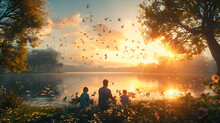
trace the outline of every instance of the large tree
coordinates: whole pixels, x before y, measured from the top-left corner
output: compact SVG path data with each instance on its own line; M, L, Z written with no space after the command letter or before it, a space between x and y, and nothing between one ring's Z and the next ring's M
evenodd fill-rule
M39 37L40 37L40 31L47 23L46 18L48 14L46 11L45 7L46 3L44 0L0 0L0 67L2 67L8 72L16 72L25 71L27 65L26 61L26 57L28 52L27 47L32 46L30 47L35 47L39 45L42 41Z
M160 39L164 45L168 48L179 58L192 58L192 56L202 53L207 47L209 48L213 57L216 62L218 69L217 75L218 73L220 76L220 47L219 43L220 29L220 0L146 0L141 4L139 5L140 9L138 19L142 26L140 28L145 41L147 43L150 41L155 41L155 39Z

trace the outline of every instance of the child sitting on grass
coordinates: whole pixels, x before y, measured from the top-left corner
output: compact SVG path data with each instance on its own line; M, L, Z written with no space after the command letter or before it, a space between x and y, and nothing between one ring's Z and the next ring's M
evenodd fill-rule
M130 105L129 98L127 95L127 90L123 90L123 94L120 98L122 99L120 100L123 106L125 107L129 105Z
M80 107L82 108L89 107L90 104L93 104L93 100L89 98L89 97L88 93L87 95L88 89L89 88L85 87L83 88L83 92L80 97Z

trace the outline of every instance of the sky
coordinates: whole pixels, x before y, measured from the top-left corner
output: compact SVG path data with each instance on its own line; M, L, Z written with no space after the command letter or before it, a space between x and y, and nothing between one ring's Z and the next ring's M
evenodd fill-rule
M140 34L139 28L140 26L136 18L138 15L138 6L143 0L47 0L47 8L50 14L48 17L48 26L42 30L42 34L50 34L50 36L46 37L41 45L36 49L46 49L47 47L51 47L60 52L64 58L61 62L65 64L74 65L84 65L92 67L98 66L100 65L106 67L122 67L135 66L140 63L158 63L157 58L160 56L168 56L173 57L172 53L164 48L164 46L160 44L159 40L153 43L146 44L143 40ZM208 55L208 51L206 54Z

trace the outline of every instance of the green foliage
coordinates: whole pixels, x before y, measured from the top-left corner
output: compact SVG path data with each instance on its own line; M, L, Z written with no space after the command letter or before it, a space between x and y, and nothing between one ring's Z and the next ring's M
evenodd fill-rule
M5 111L0 114L0 122L31 122L29 121L36 122L45 122L50 119L51 119L52 116L57 114L57 112L61 109L57 107L35 107L27 105L22 105L15 109L9 109Z
M0 67L4 68L6 72L16 72L25 71L27 66L26 59L26 54L28 53L27 46L35 47L39 45L39 44L43 41L39 39L39 34L41 29L47 24L46 20L47 14L46 10L44 7L46 3L44 0L0 0L0 55Z
M159 38L166 47L174 53L176 57L182 59L186 58L190 58L194 55L200 54L207 47L212 43L212 45L217 45L215 40L219 41L220 31L220 25L219 21L220 13L220 2L217 0L185 0L187 1L181 0L144 0L144 2L138 6L140 7L139 13L138 20L141 25L140 29L143 37L147 44L149 41L153 41ZM219 58L216 57L216 53L220 50L219 46L216 47L210 47L209 46L210 50L215 49L215 51L211 51L214 58L219 64Z
M8 109L8 108L12 108L12 109L16 108L20 105L21 105L23 97L19 94L19 89L13 90L12 89L7 92L6 89L6 87L5 89L2 85L0 91L0 104L1 110Z

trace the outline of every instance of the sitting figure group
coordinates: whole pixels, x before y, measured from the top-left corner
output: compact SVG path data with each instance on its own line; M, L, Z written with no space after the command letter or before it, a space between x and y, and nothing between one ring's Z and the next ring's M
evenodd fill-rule
M106 88L108 87L108 81L109 80L105 79L103 81L103 87L100 88L98 92L99 94L98 102L98 106L101 110L105 110L110 108L110 105L115 105L116 103L116 96L113 97L110 89ZM80 104L80 107L83 108L89 107L89 106L93 104L93 99L90 99L89 95L88 94L89 89L86 87L84 87L83 90L83 92L78 100L79 100ZM127 106L130 105L129 97L127 95L127 90L123 90L123 95L119 97L122 99L120 101L125 108Z

